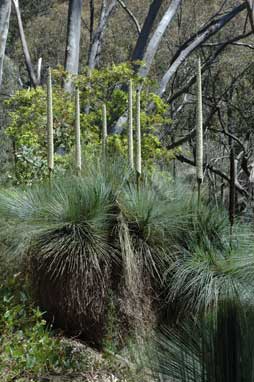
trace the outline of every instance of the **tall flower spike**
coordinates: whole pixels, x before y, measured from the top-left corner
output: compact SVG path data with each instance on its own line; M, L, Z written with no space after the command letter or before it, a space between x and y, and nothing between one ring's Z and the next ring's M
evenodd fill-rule
M140 102L141 92L139 88L136 93L136 167L137 175L140 176L142 171L142 163L141 144L142 146L141 139L141 122L140 113L141 109L140 106Z
M102 107L103 126L102 131L102 154L104 159L106 158L107 144L107 111L106 104L103 104Z
M52 89L52 85L51 70L49 67L48 71L47 88L47 129L48 137L47 135L48 141L48 162L49 176L51 176L51 174L54 169L54 140L53 119L53 110Z
M81 154L81 142L80 123L80 97L79 90L77 87L76 91L75 108L75 135L76 147L75 154L76 166L78 174L80 174L81 170L82 163Z
M131 78L129 81L128 104L128 154L129 164L132 170L134 167L134 163L133 144L133 86Z
M201 61L199 57L198 61L197 70L197 115L196 138L196 173L199 190L199 195L198 195L200 198L200 187L203 180L203 121L202 98L202 84L201 65Z

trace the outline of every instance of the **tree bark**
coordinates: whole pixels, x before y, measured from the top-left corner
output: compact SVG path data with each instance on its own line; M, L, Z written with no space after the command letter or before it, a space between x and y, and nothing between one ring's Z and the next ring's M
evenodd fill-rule
M38 84L37 78L32 64L31 58L28 47L24 31L23 24L20 11L19 4L19 0L12 0L15 10L18 23L20 37L22 45L25 61L26 66L29 77L30 78L31 86L36 87Z
M162 38L177 12L181 4L182 0L172 0L169 6L163 16L151 38L148 44L144 54L143 59L145 65L139 69L138 74L142 77L146 77L149 73L152 64L155 56L158 50Z
M3 68L6 44L8 33L9 26L9 22L11 10L11 0L1 0L0 3L0 90L2 86L2 84Z
M114 8L116 4L116 0L112 0L108 5L108 0L103 0L101 9L99 22L97 27L93 35L92 42L90 46L90 48L88 60L88 65L90 69L94 69L98 64L102 41L107 25L109 17L110 17Z
M82 0L69 0L68 20L67 35L67 39L65 57L65 71L69 73L70 75L74 74L78 74L79 68L80 44L81 24L82 4ZM72 90L72 82L70 76L65 82L64 86L65 90L70 91Z
M246 0L246 1L248 5L248 11L251 25L253 33L254 31L254 0Z
M162 4L163 0L153 0L152 4L151 4L147 15L139 36L136 43L131 59L133 61L142 60L144 55L145 49L147 45L149 37L153 27L156 18L158 14Z

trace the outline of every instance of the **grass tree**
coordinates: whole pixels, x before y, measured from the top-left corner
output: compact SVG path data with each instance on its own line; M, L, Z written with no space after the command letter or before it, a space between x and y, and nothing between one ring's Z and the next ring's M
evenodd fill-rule
M49 67L48 71L47 88L47 131L48 151L48 161L49 179L51 179L52 173L54 169L54 138L53 117L53 108L52 89L52 85L51 70Z
M197 65L197 114L196 137L196 173L198 188L198 200L200 200L201 185L203 181L203 119L202 96L202 82L201 65L201 61L199 57Z
M184 322L182 321L172 328L162 328L152 341L152 346L148 352L149 366L153 371L156 380L162 382L171 380L181 382L235 382L254 381L254 366L254 345L253 334L254 330L253 319L254 309L239 305L237 307L229 302L221 304L219 312L212 314L208 317L203 317L196 321L190 318Z

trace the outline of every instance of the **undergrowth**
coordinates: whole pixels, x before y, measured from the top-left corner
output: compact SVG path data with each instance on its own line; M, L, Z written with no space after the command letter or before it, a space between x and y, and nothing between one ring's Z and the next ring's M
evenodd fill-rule
M78 357L73 356L67 346L63 344L60 337L54 336L43 317L43 313L36 307L31 302L26 288L21 286L16 277L10 280L4 285L0 285L0 379L2 382L17 381L38 381L40 378L49 374L60 374L65 371L78 370L80 366Z

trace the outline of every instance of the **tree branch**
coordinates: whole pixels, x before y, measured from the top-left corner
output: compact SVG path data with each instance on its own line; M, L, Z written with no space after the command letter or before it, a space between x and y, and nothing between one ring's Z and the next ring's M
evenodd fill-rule
M134 23L137 31L139 35L141 32L141 28L139 23L137 19L133 13L122 0L117 0L117 1L129 16Z
M160 86L158 92L161 97L165 92L169 82L182 64L193 51L200 46L212 36L222 29L225 25L229 22L237 15L245 9L247 6L246 2L234 8L231 12L230 12L218 19L213 21L207 26L199 31L198 34L193 36L179 48L172 61L167 72L165 74L160 82Z
M230 178L224 173L220 170L213 166L207 163L205 163L204 166L204 170L207 169L208 169L215 174L219 176L223 179L230 183ZM180 154L178 154L177 156L176 154L176 159L183 163L185 163L195 167L196 165L195 161L192 160ZM247 197L249 196L248 192L237 182L235 182L235 187L238 192Z
M222 43L215 45L219 45L219 48L206 60L202 66L202 73L209 69L210 66L221 53L228 45L245 38L251 35L252 33L253 32L249 32L245 34L242 34ZM183 94L187 92L192 85L196 82L196 74L190 78L190 79L185 86L180 89L174 94L170 96L167 100L170 104L171 103Z

